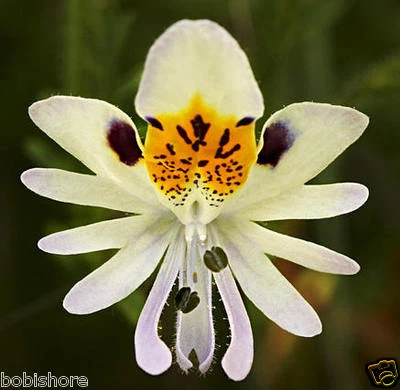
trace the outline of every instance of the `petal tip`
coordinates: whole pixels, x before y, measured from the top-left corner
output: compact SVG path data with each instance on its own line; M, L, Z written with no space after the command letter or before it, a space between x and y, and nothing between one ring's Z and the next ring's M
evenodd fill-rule
M368 200L369 196L369 189L365 185L359 184L360 188L360 201L362 202L361 205L365 203Z
M20 179L23 184L30 190L32 179L34 175L35 168L33 168L25 171L20 175Z
M249 366L245 366L235 367L231 364L232 362L224 357L222 360L221 364L223 369L228 377L232 380L236 382L238 382L244 380L248 375L251 369L252 365L252 361L251 361Z
M38 248L43 251L49 253L47 248L46 247L46 241L45 237L44 237L40 239L37 243Z
M53 240L53 234L51 234L40 239L37 243L38 248L44 252L52 254L68 254L68 252L64 250L58 245L55 244L57 244L57 240Z
M148 353L144 353L140 353L137 347L135 341L135 346L136 360L139 367L148 374L155 376L159 375L163 373L169 369L172 363L172 356L171 352L167 346L162 342L158 344L156 349L154 349ZM147 346L143 346L144 348Z
M73 299L71 299L71 295L69 292L64 298L63 302L63 306L66 311L71 314L87 314L83 312L76 307Z
M75 287L80 284L79 283L78 281L78 284L73 287L67 294L64 298L63 302L63 306L65 310L71 314L81 315L90 314L96 311L100 310L101 309L97 309L89 308L85 307L83 300L84 297L79 297L75 292Z
M318 321L316 322L314 327L312 327L306 331L298 334L300 336L307 337L309 338L317 336L322 333L322 324L318 316Z
M347 271L342 273L345 275L352 275L357 274L360 270L361 268L359 264L353 260L352 259L347 269L345 270Z

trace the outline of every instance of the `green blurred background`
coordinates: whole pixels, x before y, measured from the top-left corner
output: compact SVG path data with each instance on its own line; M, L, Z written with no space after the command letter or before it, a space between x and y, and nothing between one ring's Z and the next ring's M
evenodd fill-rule
M372 389L364 368L367 363L383 357L400 359L399 255L400 35L400 2L396 0L233 0L229 1L75 0L1 0L1 110L3 119L0 156L4 174L1 187L0 370L11 376L27 374L87 375L90 389L205 388L268 389ZM246 301L255 337L255 359L252 371L245 381L237 383L228 380L219 364L226 348L228 327L222 307L217 303L216 318L218 350L212 372L201 378L196 372L185 376L174 366L161 377L150 377L136 366L133 350L133 333L138 315L151 285L150 280L122 303L104 311L86 316L72 316L62 309L62 298L73 284L112 255L112 251L72 257L53 256L38 251L36 241L44 235L59 230L118 216L115 212L62 204L36 196L23 187L19 180L21 171L34 166L55 167L84 172L84 168L37 129L27 116L27 107L36 100L55 94L69 94L100 98L119 106L135 118L144 136L143 123L134 115L133 101L147 51L154 40L172 23L183 18L208 18L217 21L231 32L247 53L266 100L266 117L284 105L303 100L323 101L355 107L370 116L372 122L364 136L315 181L321 182L352 181L364 183L370 188L370 199L364 207L353 214L322 221L275 223L277 230L315 241L353 257L363 266L357 276L332 276L306 270L278 259L275 263L319 312L324 326L322 335L309 339L298 338L283 331L262 315L251 303ZM173 310L165 310L161 335L173 344L174 328Z

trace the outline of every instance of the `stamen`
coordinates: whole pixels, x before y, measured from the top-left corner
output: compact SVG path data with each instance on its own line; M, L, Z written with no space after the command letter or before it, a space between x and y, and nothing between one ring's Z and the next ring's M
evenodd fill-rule
M213 246L210 250L206 250L203 256L203 259L206 266L213 272L219 272L225 268L228 264L228 259L226 254L222 248L221 247L217 247Z
M188 313L192 311L198 306L200 302L200 298L198 297L198 293L195 291L191 292L191 289L188 287L182 287L178 292L175 297L175 305L177 309L182 311L184 313Z
M175 297L175 305L178 310L180 310L183 308L181 307L186 307L190 297L190 292L191 292L189 287L182 287L178 292Z

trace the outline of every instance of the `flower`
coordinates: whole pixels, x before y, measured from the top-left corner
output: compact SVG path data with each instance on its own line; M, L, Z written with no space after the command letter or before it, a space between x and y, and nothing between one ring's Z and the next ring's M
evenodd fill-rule
M157 375L168 369L172 361L171 351L159 337L157 329L162 310L177 278L180 284L175 299L177 310L176 361L185 372L193 366L188 355L194 350L199 361L199 371L205 373L212 363L215 345L212 312L211 283L215 281L230 323L231 341L222 360L222 367L231 380L243 380L250 370L253 358L253 339L250 323L234 278L251 301L268 317L285 330L300 336L310 337L321 333L321 322L313 309L279 272L264 253L277 256L318 271L352 275L360 270L358 264L346 256L315 244L268 230L253 221L326 218L350 212L361 206L368 197L368 188L356 183L304 185L328 165L362 134L368 123L365 115L351 108L308 102L292 104L273 114L265 123L258 146L255 139L255 122L263 113L263 101L246 56L237 43L222 27L208 20L184 20L173 25L154 43L148 55L135 103L137 112L149 123L144 147L130 117L114 106L100 100L65 96L54 96L33 104L28 111L35 124L67 151L83 162L95 175L80 174L54 169L32 169L22 173L22 182L31 190L43 196L60 201L124 211L134 215L67 230L44 237L37 245L46 252L60 254L76 254L112 248L120 249L111 259L75 285L65 297L63 304L68 313L87 314L106 308L126 297L147 279L163 258L157 277L139 318L135 334L135 351L138 365L149 374Z

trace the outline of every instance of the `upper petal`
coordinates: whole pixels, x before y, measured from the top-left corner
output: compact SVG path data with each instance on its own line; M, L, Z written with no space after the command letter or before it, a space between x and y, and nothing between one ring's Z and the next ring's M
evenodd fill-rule
M109 178L122 187L132 190L139 186L142 194L156 202L156 197L151 186L144 166L142 152L142 145L134 125L129 116L114 106L101 100L67 96L54 96L32 104L29 109L29 115L36 125L66 150L81 161L91 170L101 176Z
M251 171L241 197L251 201L271 198L288 189L298 187L313 178L325 168L350 145L359 138L368 124L369 118L362 113L352 108L319 103L304 102L290 105L272 115L265 123L258 148L258 160Z
M257 118L263 114L263 100L246 56L237 43L226 30L217 24L208 20L184 20L176 23L166 30L156 41L150 50L146 61L145 68L135 103L137 112L143 117L157 118L159 114L178 112L185 108L195 95L199 94L207 104L213 107L222 115L236 115L240 119L248 117Z

